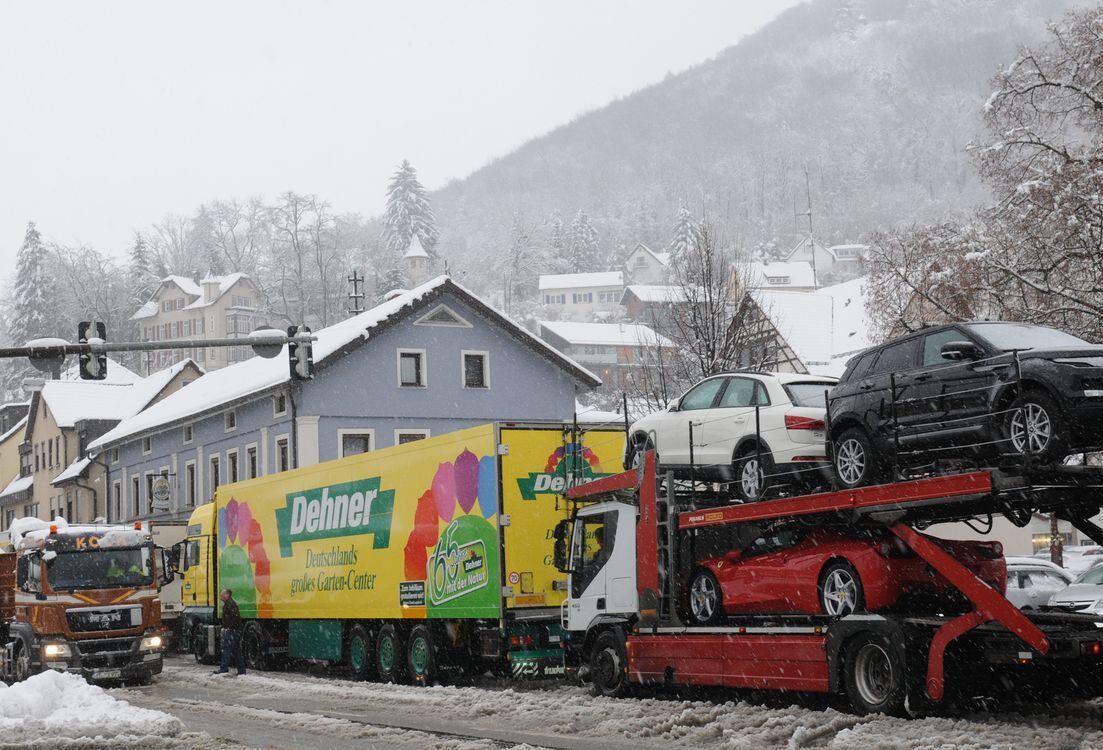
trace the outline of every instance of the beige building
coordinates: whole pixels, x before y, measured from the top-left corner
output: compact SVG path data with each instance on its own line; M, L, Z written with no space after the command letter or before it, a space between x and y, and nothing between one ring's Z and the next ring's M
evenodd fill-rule
M202 375L203 371L189 359L134 382L66 381L47 381L33 394L18 456L17 472L0 495L0 505L4 510L5 524L15 517L34 516L48 520L58 516L75 523L87 523L106 514L106 489L103 458L86 456L87 445L126 418L177 391Z
M150 299L131 318L136 325L138 339L142 341L160 341L174 339L194 340L247 337L256 328L267 323L267 316L261 311L261 292L247 274L235 273L220 277L208 276L198 282L185 276L169 276L162 280ZM149 353L143 371L147 374L190 358L205 370L213 370L252 357L253 353L249 346L220 348L206 348L198 345L193 349Z
M601 316L614 317L620 313L619 301L624 291L624 274L620 271L545 275L539 276L539 289L541 301L551 317L569 320L588 321Z
M20 450L24 441L28 404L24 403L17 406L23 407L17 411L19 418L9 425L4 417L8 415L10 405L0 406L0 426L6 427L0 435L0 500L0 532L7 531L13 519L23 515L23 505L30 493L25 492L21 494L17 489L9 493L7 488L20 478Z

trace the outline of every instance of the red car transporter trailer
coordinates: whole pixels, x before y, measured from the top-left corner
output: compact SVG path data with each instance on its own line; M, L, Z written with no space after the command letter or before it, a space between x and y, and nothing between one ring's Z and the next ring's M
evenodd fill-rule
M571 488L572 519L556 529L558 565L569 574L570 595L562 610L570 660L599 695L621 695L635 684L661 684L843 694L854 711L901 714L937 704L949 695L976 698L997 697L1004 692L1041 697L1091 697L1103 694L1103 623L1091 616L1061 610L1025 614L916 529L930 524L1002 514L1023 526L1034 512L1055 512L1103 544L1103 531L1088 519L1099 513L1103 491L1103 472L1072 468L1013 476L994 469L746 504L729 504L723 497L678 492L672 476L660 477L651 451L636 469ZM841 618L801 615L731 615L716 626L691 626L682 621L688 575L695 561L694 545L700 530L747 523L886 528L960 592L964 605L953 612L856 613Z

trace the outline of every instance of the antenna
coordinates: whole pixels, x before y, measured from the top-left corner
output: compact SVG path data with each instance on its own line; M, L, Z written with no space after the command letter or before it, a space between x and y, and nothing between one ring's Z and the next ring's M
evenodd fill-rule
M364 311L363 303L365 296L360 290L365 278L359 275L355 268L352 275L347 277L348 282L350 283L352 288L348 295L350 305L348 311L350 315L356 315Z
M808 238L811 257L811 265L813 276L813 289L818 288L818 278L816 264L814 236L813 233L813 216L810 192L810 185L809 172L806 164L804 170L806 186L807 212L798 213L796 217L802 217L806 216L808 220Z

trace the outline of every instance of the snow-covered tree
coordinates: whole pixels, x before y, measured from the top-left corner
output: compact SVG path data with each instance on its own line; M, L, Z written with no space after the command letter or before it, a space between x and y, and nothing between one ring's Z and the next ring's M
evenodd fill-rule
M549 239L548 243L552 257L557 260L566 260L567 243L565 226L561 212L557 208L553 213L549 223Z
M405 159L389 181L382 233L386 248L399 259L407 249L415 233L425 250L434 258L439 235L434 214L424 188L418 180L416 170Z
M20 346L33 339L44 337L57 337L63 334L60 301L55 293L49 270L49 251L34 223L30 222L27 226L23 243L18 252L16 262L16 275L11 297L8 335L14 344ZM13 393L20 388L23 378L37 374L24 359L8 360L5 369L5 389Z
M580 209L572 222L570 229L570 244L568 257L571 271L576 273L596 271L600 262L600 250L598 244L598 235L588 215L584 210Z
M669 250L673 258L683 256L693 251L697 244L700 232L700 226L683 202L679 209L673 229Z

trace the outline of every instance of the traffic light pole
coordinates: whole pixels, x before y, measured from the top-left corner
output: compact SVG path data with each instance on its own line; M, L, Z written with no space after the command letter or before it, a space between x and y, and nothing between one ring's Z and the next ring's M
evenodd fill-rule
M199 348L218 348L238 346L266 346L281 347L289 343L308 343L316 341L318 337L307 335L286 336L282 335L277 336L183 340L175 340L140 342L99 342L54 344L18 347L0 347L0 358L11 358L22 357L46 359L61 356L118 352L168 350Z

